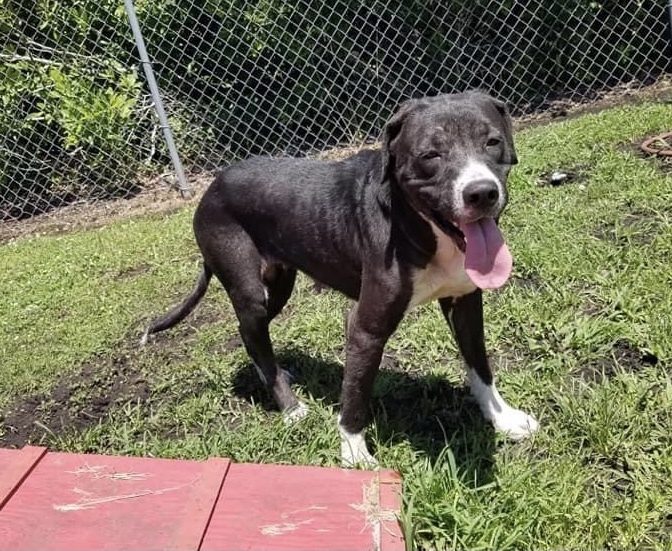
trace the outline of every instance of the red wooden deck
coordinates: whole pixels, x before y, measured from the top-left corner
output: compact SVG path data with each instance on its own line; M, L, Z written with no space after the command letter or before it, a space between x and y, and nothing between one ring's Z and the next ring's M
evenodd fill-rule
M396 473L384 470L376 472L316 467L240 464L217 458L199 461L89 455L47 452L44 448L27 446L21 450L0 449L0 550L158 550L363 550L395 550L405 548L397 520L400 480Z

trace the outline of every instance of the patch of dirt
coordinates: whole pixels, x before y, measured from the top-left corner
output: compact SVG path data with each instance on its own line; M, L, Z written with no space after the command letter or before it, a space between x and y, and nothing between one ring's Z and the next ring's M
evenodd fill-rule
M134 369L134 363L130 355L124 354L111 358L99 357L84 365L75 373L62 378L49 394L24 398L9 406L2 416L5 430L0 439L0 447L18 448L28 444L42 442L45 438L75 431L81 431L96 424L107 415L114 406L124 402L135 401L146 402L149 396L149 384L142 374Z
M593 230L592 235L598 239L610 241L620 246L643 245L647 245L651 243L659 233L656 228L660 223L660 219L651 212L637 207L632 207L629 211L622 213L621 218L615 222L609 223L602 223Z
M119 272L112 277L115 281L129 280L139 276L147 272L151 269L151 265L147 263L142 263L140 265L128 268Z
M196 175L188 179L193 191L193 196L187 199L183 198L179 190L163 183L159 177L148 183L144 189L135 195L126 198L95 202L82 200L54 210L22 220L0 222L0 245L30 236L53 235L67 233L104 226L116 220L127 219L154 214L170 214L190 204L196 204L213 179L214 173Z
M672 512L669 513L664 516L664 521L662 529L666 531L667 532L672 534ZM669 505L666 507L670 507Z
M232 352L239 349L244 346L242 339L239 333L235 333L226 340L222 346L224 350L228 352Z
M515 275L511 278L510 283L521 288L535 291L540 290L542 286L541 278L540 275L535 272L530 272L523 275Z
M50 441L59 436L83 431L105 419L112 411L127 403L137 403L149 413L150 405L168 397L173 403L201 392L210 384L197 373L182 380L179 387L157 385L157 377L153 365L176 364L186 359L188 347L195 338L196 329L222 321L221 312L218 305L204 302L189 318L173 329L153 335L145 347L139 347L140 328L129 335L109 354L95 356L73 371L63 376L48 393L19 398L0 413L0 421L4 434L0 434L0 447L18 448L28 444L37 444ZM160 429L163 436L168 438L174 436L173 428L167 426Z
M593 477L591 486L587 489L593 496L599 500L601 496L595 493L596 486L594 484L598 481L604 486L609 488L612 493L617 499L632 498L634 495L636 486L633 474L636 470L629 463L626 457L605 457L594 454L583 459L583 464L590 467L595 471Z
M588 317L593 318L601 316L608 312L611 307L598 297L588 295L584 297L583 302L581 306L581 312Z
M630 104L637 104L649 101L672 102L672 77L664 75L651 84L643 87L638 82L628 83L603 91L597 91L579 100L566 99L550 100L539 107L535 112L514 118L514 130L542 125L552 121L573 119L587 114L600 112L605 109Z
M576 375L586 383L599 385L605 381L611 379L619 373L636 373L649 366L655 366L658 362L658 358L653 354L643 350L626 339L619 339L613 343L612 348L609 355L603 358L588 363L577 370Z

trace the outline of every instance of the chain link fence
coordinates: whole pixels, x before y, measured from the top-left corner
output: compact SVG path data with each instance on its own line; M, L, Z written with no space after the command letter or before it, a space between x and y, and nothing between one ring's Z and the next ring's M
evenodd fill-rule
M373 0L369 2L308 0L135 0L135 7L180 156L190 177L249 154L304 155L346 145L359 145L376 139L383 123L400 101L409 97L481 87L508 101L515 116L545 110L556 99L587 101L618 85L646 86L669 70L669 22L664 4L658 1L520 0L497 1ZM137 50L122 0L0 0L0 220L22 219L76 201L132 196L155 184L157 175L170 171L170 159L139 62Z

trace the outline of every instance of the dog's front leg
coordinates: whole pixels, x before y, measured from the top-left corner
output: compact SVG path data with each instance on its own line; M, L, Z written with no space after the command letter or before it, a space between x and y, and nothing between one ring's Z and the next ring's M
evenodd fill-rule
M440 299L440 306L456 340L467 367L472 393L475 397L485 418L493 423L494 428L514 440L526 438L538 429L538 424L534 417L510 406L499 393L495 385L494 376L486 355L484 335L482 293L479 289L472 293L456 299Z
M405 307L404 301L398 298L391 301L389 289L380 290L384 292L365 293L363 288L360 299L348 316L346 327L347 338L345 367L341 395L341 409L338 420L338 425L341 443L341 458L344 466L374 466L378 463L368 450L365 440L366 426L369 420L370 401L375 379L378 372L385 344L396 328L403 315Z

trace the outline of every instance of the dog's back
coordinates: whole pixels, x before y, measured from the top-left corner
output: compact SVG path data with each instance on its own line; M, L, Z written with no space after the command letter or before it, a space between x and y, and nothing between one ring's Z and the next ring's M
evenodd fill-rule
M196 212L194 222L196 237L201 249L207 248L215 220L220 226L224 217L229 217L232 224L239 226L249 235L262 256L270 262L286 264L304 272L313 278L354 298L358 296L361 272L361 219L359 209L368 203L362 199L371 183L367 179L371 164L376 162L380 152L366 151L344 160L331 162L309 159L255 157L234 164L222 170L207 191Z

